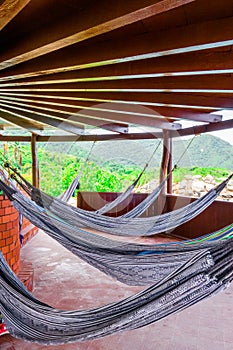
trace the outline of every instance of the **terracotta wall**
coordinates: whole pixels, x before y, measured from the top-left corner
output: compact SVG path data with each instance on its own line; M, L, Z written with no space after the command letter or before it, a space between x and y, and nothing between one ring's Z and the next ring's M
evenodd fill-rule
M11 203L0 191L0 248L9 265L14 272L18 275L20 268L20 247L19 224L19 215L18 213L11 204ZM38 228L33 225L25 218L23 218L22 231L22 246L29 240L38 232Z
M19 215L18 213L11 204L11 203L4 195L0 193L0 248L9 265L14 272L17 273L19 272L20 264L20 249L19 228Z

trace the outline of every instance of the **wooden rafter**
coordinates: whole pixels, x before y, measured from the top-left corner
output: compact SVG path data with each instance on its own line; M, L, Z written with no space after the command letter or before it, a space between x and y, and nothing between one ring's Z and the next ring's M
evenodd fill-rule
M5 0L0 2L0 30L2 30L18 13L32 0L18 0L14 1L10 0Z
M128 137L132 135L130 125L171 130L171 135L192 133L197 131L188 128L179 133L182 120L191 120L195 124L202 122L206 123L206 130L213 130L231 125L223 122L220 109L233 108L233 31L232 4L230 0L223 0L209 11L206 2L190 0L136 0L131 2L108 0L100 0L100 7L88 0L78 0L71 4L63 0L58 0L52 13L53 1L37 2L26 0L6 0L0 2L0 51L0 106L9 120L18 121L29 130L50 126L73 133L82 139L89 138L84 133L93 131L89 126L100 128ZM5 11L12 6L12 13ZM104 138L111 134L104 134Z
M50 35L48 37L48 28L44 27L39 29L33 36L22 36L21 40L18 39L17 44L12 48L4 50L2 60L1 69L20 63L45 54L94 37L125 26L163 12L168 11L181 5L195 1L193 0L145 0L143 8L140 0L136 0L129 3L122 0L118 0L117 7L114 8L115 0L103 0L101 6L96 7L96 4L90 5L82 11L74 11L69 17L69 25L68 27L66 19L58 21L49 26ZM105 11L101 10L105 7ZM37 36L37 41L34 40Z
M77 108L75 105L76 113L74 110L72 111L68 108L55 109L52 104L52 107L47 105L45 101L41 101L42 105L46 104L46 106L38 106L31 103L36 103L38 102L28 99L23 99L4 97L0 97L0 102L7 104L9 107L14 104L25 107L29 107L31 112L38 109L45 111L52 112L55 118L57 117L62 119L66 119L72 122L85 124L97 127L111 131L121 133L128 133L128 123L115 123L107 121L108 120L97 119L89 117L83 117L77 113ZM55 106L61 106L58 102ZM25 101L31 104L24 103Z
M61 110L42 107L33 105L29 105L14 101L8 101L0 98L0 105L10 108L20 110L24 112L28 112L44 116L42 120L39 116L38 120L48 123L48 121L45 114L34 110L38 109L42 109L54 113L50 115L61 120L66 119L77 122L81 123L91 124L88 119L99 119L98 126L107 125L110 120L111 123L116 121L128 124L128 123L154 127L157 128L162 128L170 130L179 129L181 124L170 122L163 118L158 117L157 113L151 111L149 115L149 111L146 107L138 106L135 110L135 108L127 111L119 109L111 110L106 104L106 108L90 110L90 109L79 111L73 112L69 112L65 109ZM27 106L29 108L15 107L19 105Z
M15 114L14 110L19 111L20 111L20 115L25 119L36 121L57 128L59 128L70 133L73 133L79 135L84 133L84 127L80 125L75 124L71 122L65 121L54 116L49 115L44 113L34 111L30 109L25 108L17 107L13 105L9 105L5 103L0 102L0 111L3 107L6 112L7 110L9 114Z
M139 105L134 105L118 103L110 103L108 102L101 104L89 106L83 106L79 101L73 101L69 104L65 103L60 103L55 101L51 102L45 101L13 97L5 96L0 96L0 100L2 101L15 103L20 105L27 106L44 110L48 110L48 111L68 114L72 120L72 113L77 117L80 122L88 123L88 119L91 125L100 126L100 122L91 124L92 119L90 117L85 120L78 116L83 110L88 113L91 113L96 111L103 112L108 111L109 113L113 113L121 111L127 113L134 113L138 115L144 116L159 117L164 117L193 120L203 122L218 122L222 120L221 114L213 113L215 114L206 113L205 110L194 110L186 108L174 108L163 106L149 107L153 110L151 112L148 107L144 107ZM57 105L60 109L54 109ZM27 102L28 104L22 103ZM43 107L39 106L42 105ZM113 116L114 119L114 113Z
M40 127L40 123L34 123L26 119L22 114L10 111L6 108L3 108L3 106L0 106L0 118L10 123L10 124L18 126L31 132L37 134L41 134L42 130L44 129L44 125Z
M8 70L0 79L0 83L7 82L7 86L18 86L11 81L19 82L23 79L28 79L22 81L21 84L40 84L44 81L51 81L51 85L55 80L63 82L68 79L75 79L79 82L88 80L93 81L97 80L102 81L106 80L123 79L130 77L134 80L137 76L145 74L153 74L153 77L168 76L169 74L174 76L185 75L191 76L196 74L200 75L209 74L225 74L232 71L233 52L229 50L227 51L213 51L207 50L202 52L196 52L186 53L179 55L163 56L145 60L121 63L113 65L108 65L86 69L80 69L74 70L70 67L63 68L64 72L60 73L49 74L50 71L38 71L15 75L11 75L14 68L12 70ZM34 68L36 70L36 62Z

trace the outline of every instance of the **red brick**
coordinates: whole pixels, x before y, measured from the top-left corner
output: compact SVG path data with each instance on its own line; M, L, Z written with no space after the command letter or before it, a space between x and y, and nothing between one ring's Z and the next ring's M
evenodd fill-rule
M12 212L12 207L6 207L5 210L5 214L11 214Z
M4 223L8 223L11 219L10 215L6 215L2 217L2 222Z
M1 248L3 254L7 254L9 251L9 246L5 246Z
M12 222L11 221L7 223L7 230L10 230L13 226Z
M9 201L5 199L1 201L1 207L4 208L8 207L9 205Z
M2 247L6 245L6 240L4 239L0 239L0 247Z

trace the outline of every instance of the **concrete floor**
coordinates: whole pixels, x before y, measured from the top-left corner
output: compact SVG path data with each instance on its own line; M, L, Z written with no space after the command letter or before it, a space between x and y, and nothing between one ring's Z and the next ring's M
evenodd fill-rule
M56 346L46 346L24 342L7 335L0 337L0 350L40 350L44 349L69 350L194 350L233 350L232 318L233 312L233 285L224 292L212 298L202 302L190 308L156 323L137 330L121 333L94 341ZM34 287L33 294L41 300L49 304L62 309L88 309L119 300L133 294L142 289L137 287L128 287L116 281L83 262L46 235L41 232L22 249L21 259L25 262L32 263L34 270Z

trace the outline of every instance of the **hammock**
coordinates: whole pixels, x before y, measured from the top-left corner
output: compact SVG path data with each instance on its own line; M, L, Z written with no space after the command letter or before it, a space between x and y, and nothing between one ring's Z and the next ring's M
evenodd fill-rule
M48 215L55 216L76 228L80 228L80 226L89 227L93 229L113 234L113 235L132 236L147 236L152 235L170 230L194 218L211 204L226 185L233 175L232 173L230 176L215 188L211 190L205 195L184 207L167 213L155 216L142 218L132 218L112 217L108 217L91 212L88 212L78 208L69 205L58 199L45 194L44 192L40 191L40 198L36 198L33 195L35 202L46 209ZM17 195L22 197L19 201L26 199L15 187L14 190ZM7 181L2 172L0 174L6 182ZM4 188L4 184L1 180L0 187ZM27 205L32 204L30 200ZM39 190L37 190L35 195L37 195ZM5 190L9 189L9 185Z
M9 268L0 252L0 291L1 295L0 304L0 309L9 332L15 337L29 341L47 345L64 344L79 341L91 340L126 330L136 329L155 322L184 309L223 290L228 287L233 277L233 245L231 240L222 245L212 254L207 250L200 251L187 262L160 282L140 292L125 299L95 309L68 311L56 309L37 300L23 285ZM195 266L197 262L202 268L197 270Z
M147 236L169 231L192 219L205 210L209 206L210 206L229 181L233 174L230 175L230 176L216 187L212 189L203 196L186 206L170 212L155 216L147 217L130 217L126 216L114 217L109 217L92 212L73 207L63 202L56 198L52 197L37 189L31 193L32 199L38 204L52 214L56 215L70 224L77 227L86 227L115 235L130 236ZM165 183L166 179L165 179L156 190L156 195L158 195ZM149 196L149 202L155 195L155 191ZM134 213L138 209L134 208ZM148 202L144 204L147 206Z
M44 209L39 207L34 203L20 194L15 194L14 191L5 185L2 188L11 200L13 205L28 219L35 225L43 230L49 235L77 256L106 274L111 276L128 285L147 285L159 281L184 264L196 254L199 249L208 249L212 250L224 243L226 239L231 240L233 232L233 224L221 230L202 237L198 240L195 240L157 245L149 245L131 244L120 242L99 236L80 229L75 229L54 216L48 216ZM200 266L195 266L198 271Z

